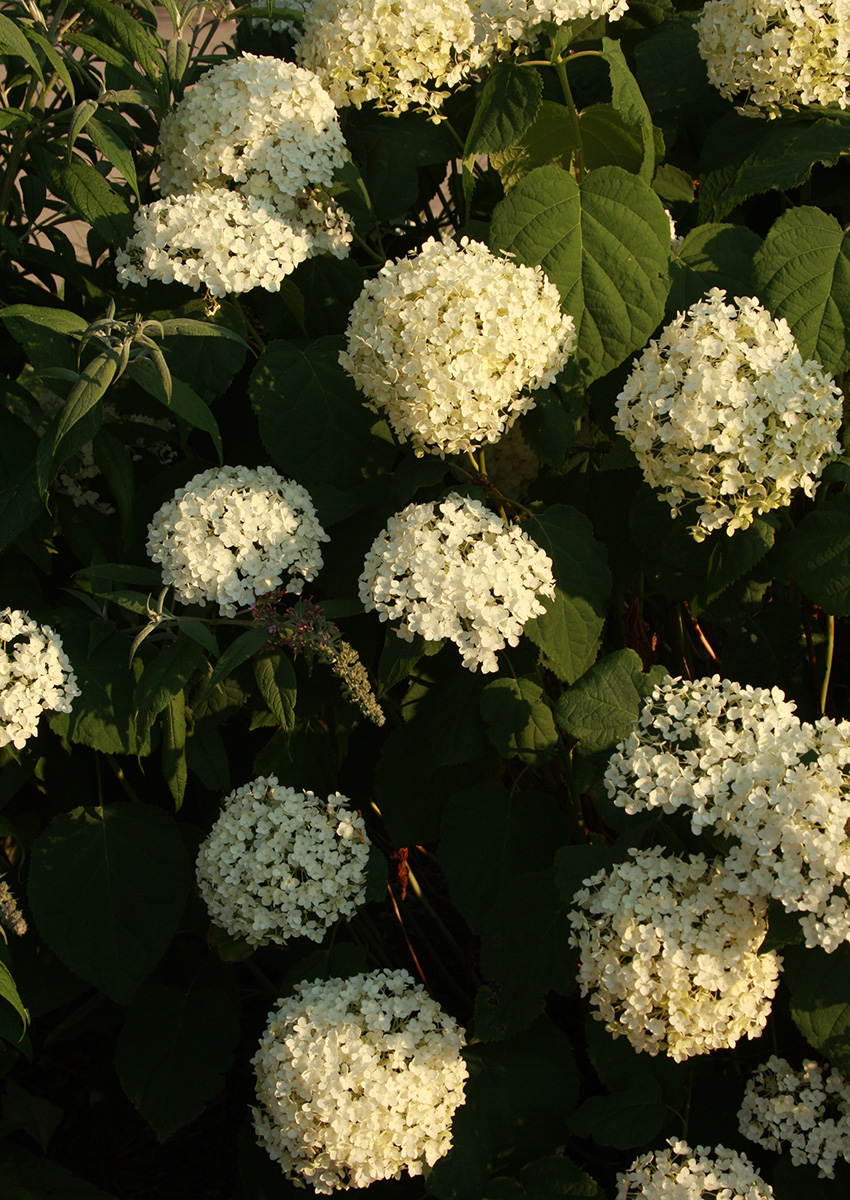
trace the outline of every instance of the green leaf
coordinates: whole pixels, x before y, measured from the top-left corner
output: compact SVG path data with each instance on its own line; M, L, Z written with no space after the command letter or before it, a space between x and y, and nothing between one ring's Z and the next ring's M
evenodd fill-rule
M175 802L175 811L179 810L182 805L188 778L188 769L186 753L186 734L185 693L180 691L170 699L163 712L162 751L163 774L170 792Z
M627 1088L605 1096L593 1096L570 1116L569 1125L571 1132L580 1137L591 1138L599 1145L625 1150L643 1146L658 1138L668 1114L660 1085L650 1076L643 1075Z
M585 391L578 381L579 371L575 359L571 359L560 373L556 383L534 393L535 407L522 418L521 428L522 436L531 450L546 464L560 470L563 466L580 433L585 404Z
M106 429L102 428L92 441L92 452L94 460L106 479L115 502L121 526L124 549L128 551L133 535L134 503L134 474L131 454L121 440Z
M481 695L481 713L488 726L488 737L499 754L507 758L515 756L530 764L539 766L551 760L557 750L558 736L551 708L539 683L531 676L517 679L497 679L487 684Z
M569 1159L552 1155L526 1165L515 1180L502 1177L491 1180L486 1189L484 1200L560 1200L564 1197L588 1198L588 1200L604 1200L604 1195L597 1183Z
M498 153L514 145L527 131L536 117L541 101L543 88L542 79L537 70L521 66L511 58L497 63L491 71L482 91L463 151L464 160L472 159L477 155Z
M703 146L700 162L700 221L720 221L747 198L773 190L786 191L805 182L816 162L830 167L846 152L848 143L848 120L842 117L784 117L778 120L756 120L733 113L720 120L710 129Z
M365 106L359 113L349 111L344 138L361 173L376 219L385 220L401 216L416 200L419 189L418 167L446 163L457 154L458 148L454 138L442 123L433 123L425 114L406 112L396 117Z
M134 18L111 0L82 0L82 7L94 18L101 29L110 33L112 39L131 58L140 65L151 82L156 84L162 71L163 61L157 51L161 44L158 34L146 23Z
M279 726L290 730L295 726L296 677L294 669L288 656L279 652L273 652L254 659L254 675L262 696Z
M544 100L539 105L535 119L522 136L510 147L499 153L490 153L490 163L498 172L506 192L522 178L538 167L553 164L569 170L575 145L574 132L568 111L564 105Z
M642 145L642 159L637 172L648 185L652 181L655 169L655 140L651 114L638 84L627 63L619 42L603 36L601 55L608 65L612 88L612 107L622 116L624 124L638 129Z
M14 1011L20 1019L19 1038L25 1033L29 1019L29 1015L20 997L17 987L10 971L4 962L0 962L0 996Z
M686 311L691 305L704 298L705 293L715 287L723 288L729 297L752 295L754 290L753 273L753 260L762 245L761 237L744 226L727 224L706 224L698 226L687 235L670 264L671 287L667 303L668 315Z
M221 435L218 424L209 407L191 387L179 379L172 377L172 390L170 398L168 398L159 375L148 360L138 359L131 364L128 373L141 384L144 389L172 412L175 413L193 427L208 433L214 444L219 458L219 463L223 464L223 449Z
M213 689L215 685L226 678L241 665L260 652L268 641L268 632L264 629L253 629L245 632L235 639L220 657L207 683L207 694Z
M147 754L151 749L148 741L139 742L136 736L133 697L135 681L142 670L142 663L136 659L132 669L127 667L128 639L117 633L110 633L89 652L89 625L73 627L64 626L62 632L64 648L73 664L81 694L74 700L71 713L53 713L50 717L50 728L59 735L107 754Z
M190 617L177 617L177 625L181 632L195 641L216 659L220 657L220 652L217 640L212 630L199 619Z
M0 311L0 317L10 325L10 332L20 341L15 332L14 321L29 322L46 327L59 333L68 335L85 332L88 323L81 316L68 310L31 305L22 304L7 306Z
M42 53L51 67L68 91L71 102L75 103L75 91L72 74L64 57L42 34L31 28L28 32L29 37Z
M503 1037L528 1027L543 1011L549 991L567 992L575 981L575 952L569 948L570 925L567 918L571 906L557 888L554 868L546 870L517 873L511 876L492 904L484 920L481 955L481 966L485 979L498 988L498 1007L491 1017L486 1032L477 1026L478 1036Z
M546 601L546 613L526 623L523 633L544 652L547 665L563 680L570 683L584 673L595 659L611 583L605 548L594 539L592 526L588 518L569 506L555 505L529 520L525 527L529 537L549 555L553 562L557 587L554 599Z
M176 823L163 811L148 805L117 802L102 808L80 808L54 818L32 846L30 859L29 900L40 935L70 969L120 1004L126 1005L161 957L177 929L193 880L192 867Z
M67 137L68 157L77 138L89 121L97 111L99 106L98 101L93 99L86 99L76 106L72 112Z
M166 66L169 78L172 86L181 82L190 58L190 47L181 37L169 39L166 46Z
M663 164L657 167L652 182L653 190L666 202L692 203L694 199L694 182L688 173L670 164Z
M505 1042L469 1045L463 1053L469 1068L465 1102L453 1116L453 1148L424 1175L428 1194L440 1200L479 1200L487 1194L488 1180L493 1172L514 1169L529 1160L553 1152L565 1139L565 1120L577 1101L579 1084L578 1073L569 1040L554 1024L544 1017L527 1031ZM591 1195L595 1193L567 1191L566 1195ZM545 1193L535 1194L534 1200L544 1200Z
M806 595L829 614L839 617L850 615L850 494L843 492L830 497L821 507L805 516L781 548L782 579L796 581Z
M216 323L212 320L200 320L189 317L175 317L162 320L163 335L169 338L173 336L196 338L211 338L232 341L248 349L248 344L240 334L224 325Z
M5 1138L0 1153L0 1192L5 1200L116 1200L115 1194L105 1192L88 1181L73 1175L60 1165L41 1155L33 1154Z
M773 316L787 320L804 359L814 358L833 374L843 373L850 365L850 239L834 217L817 208L805 206L789 210L777 219L769 231L754 263L756 284L761 297Z
M644 144L640 130L635 126L627 124L622 116L611 104L596 104L583 110L580 119L580 127L584 164L587 170L594 170L607 165L615 165L635 174L640 173L644 158Z
M76 157L72 162L64 164L58 171L58 187L74 211L91 226L108 246L115 248L124 246L133 233L132 216L125 202L97 169Z
M4 14L0 12L0 54L7 55L13 55L24 59L42 84L45 82L43 72L37 54L23 30L17 23Z
M645 694L641 660L633 650L625 649L606 656L596 663L559 698L556 708L558 724L580 744L580 749L586 753L594 753L609 748L628 734L637 721Z
M784 977L790 989L792 1018L806 1040L847 1078L850 1074L850 945L842 944L831 955L818 948L804 950L798 947L789 947L785 953Z
M175 641L167 644L145 668L136 686L134 699L137 725L142 741L157 715L164 710L175 696L180 694L193 675L202 657L202 650L196 641L180 635Z
M551 862L555 849L569 837L569 826L565 816L551 797L535 792L507 791L496 784L483 784L453 794L443 811L438 858L447 880L453 902L475 932L481 931L497 895L515 874L539 868Z
M132 154L123 141L109 125L90 116L86 126L86 131L97 149L110 164L118 170L131 187L136 197L140 200L140 193L135 164Z
M564 309L574 317L578 332L577 358L582 360L588 382L609 372L635 350L643 347L663 316L669 283L668 272L670 238L669 221L659 198L644 181L618 167L602 167L588 174L580 190L570 173L551 165L532 172L516 185L494 211L491 233L491 247L513 253L525 265L540 265L562 294Z
M2 486L0 490L0 550L5 549L29 528L43 510L42 501L39 493L35 461L39 443L37 434L5 408L0 408L0 467L2 471Z
M322 338L303 349L283 341L270 343L251 375L248 395L258 412L260 436L275 464L284 474L296 477L308 487L321 512L321 487L316 491L312 485L332 482L337 488L346 489L360 481L363 468L379 451L385 459L392 459L392 447L379 441L370 433L376 417L365 408L362 397L348 373L338 364L338 354L344 345L343 338Z
M638 43L634 52L637 80L650 110L654 113L675 113L684 105L701 100L710 89L705 63L699 53L699 39L693 16L673 16L662 23L645 39Z
M218 984L217 973L208 966L182 987L152 982L140 989L130 1006L116 1046L115 1065L123 1090L162 1142L201 1114L207 1101L216 1096L224 1086L226 1073L232 1064L240 1032L238 1014L231 996Z

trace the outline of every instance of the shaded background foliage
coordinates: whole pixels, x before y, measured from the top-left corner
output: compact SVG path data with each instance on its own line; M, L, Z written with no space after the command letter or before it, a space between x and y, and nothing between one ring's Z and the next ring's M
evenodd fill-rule
M215 16L191 3L45 2L41 27L20 3L0 5L5 101L0 120L5 163L0 188L0 331L6 368L0 427L2 602L59 628L82 690L70 714L54 714L22 751L0 750L3 867L30 920L29 933L0 950L3 1098L0 1191L15 1200L202 1195L269 1200L295 1192L252 1141L250 1059L272 1002L300 980L351 974L376 965L408 966L467 1027L470 1079L452 1150L425 1178L373 1185L374 1195L484 1200L610 1195L615 1171L669 1135L744 1148L772 1179L779 1200L846 1195L847 1169L826 1182L742 1141L734 1118L749 1068L777 1048L791 1057L820 1052L850 1075L850 951L804 950L795 919L772 913L770 943L786 960L769 1032L758 1042L679 1065L639 1055L592 1020L577 993L566 915L581 879L642 843L696 849L690 830L674 818L630 819L608 801L600 781L607 757L663 674L714 674L787 691L804 719L847 715L847 618L850 614L850 459L831 463L816 499L696 545L647 487L610 418L632 359L664 321L716 286L759 298L842 383L850 363L850 265L847 252L849 115L837 113L746 119L709 87L686 4L636 3L616 26L586 28L578 45L601 53L569 64L586 175L571 171L576 135L554 70L506 61L446 103L447 123L349 108L340 115L351 158L336 187L361 239L348 260L310 259L275 294L253 293L214 306L180 285L117 288L111 258L131 232L134 207L155 197L156 141L162 115L230 44L210 48ZM578 327L577 355L520 425L542 468L524 496L524 528L553 558L558 593L492 678L463 671L453 647L402 641L360 606L356 586L366 549L394 511L452 488L482 497L490 486L463 462L413 456L368 409L337 360L351 304L376 265L446 231L471 236L545 269ZM390 720L378 731L343 697L330 671L302 656L264 655L265 634L179 605L127 659L162 586L143 549L148 519L192 474L218 463L271 464L309 489L331 539L312 595L360 654ZM228 789L272 772L286 785L347 794L366 816L379 856L366 910L319 947L300 942L250 953L211 928L193 884L193 858ZM61 485L90 444L102 508L76 507ZM242 14L236 47L291 56L288 40L250 27ZM672 256L666 205L686 237ZM84 336L107 318L112 347Z

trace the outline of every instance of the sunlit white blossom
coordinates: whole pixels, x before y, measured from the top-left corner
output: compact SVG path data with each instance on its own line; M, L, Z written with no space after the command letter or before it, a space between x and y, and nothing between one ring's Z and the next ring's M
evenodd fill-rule
M720 861L712 862L697 854L685 859L669 856L658 847L647 850L631 849L629 859L586 879L573 900L570 941L580 952L579 979L582 995L589 995L595 1016L616 1036L625 1035L635 1049L654 1055L662 1052L679 1063L693 1055L735 1045L741 1037L756 1038L765 1026L777 985L781 961L774 952L758 954L767 932L765 899L740 895L736 880Z
M498 670L496 652L506 645L517 646L524 623L546 611L540 597L553 597L555 586L551 560L525 533L476 501L453 493L440 502L410 505L393 517L369 550L359 582L361 600L367 611L376 609L382 620L401 620L395 632L407 642L417 633L429 642L448 638L460 649L465 667L485 673Z
M288 591L300 594L305 580L313 580L323 564L320 543L330 540L319 523L310 495L299 484L281 477L273 468L265 466L254 469L227 466L198 473L157 511L148 527L147 551L153 561L162 564L163 583L173 587L178 600L185 604L215 602L223 616L234 616L239 608L251 605L256 598L285 584Z
M750 1160L744 1155L725 1147L696 1146L693 1150L686 1142L668 1139L669 1149L645 1154L636 1159L627 1172L618 1174L616 1200L704 1200L716 1196L718 1200L773 1200L773 1190L756 1171Z
M739 1114L739 1128L744 1135L765 1148L781 1153L788 1149L793 1165L813 1164L817 1166L820 1177L834 1177L834 1164L839 1157L850 1163L850 1083L835 1069L808 1059L796 1070L784 1059L774 1055L749 1078Z
M288 1177L324 1196L348 1187L365 1187L379 1179L399 1179L404 1171L417 1176L448 1152L452 1144L452 1118L463 1101L467 1069L461 1053L465 1040L463 1029L404 970L384 971L300 985L272 1011L254 1060L258 1106L253 1110L257 1139Z
M834 109L846 109L850 103L850 0L708 0L697 23L700 53L706 63L709 80L729 100L743 93L754 109L774 118L785 110L814 105Z
M716 288L665 327L640 356L617 400L615 426L630 443L648 483L659 490L676 514L695 510L698 520L689 530L698 542L710 532L725 526L728 534L748 527L756 515L788 504L797 487L812 497L826 461L841 451L837 436L842 414L841 392L830 377L814 359L804 362L785 320L775 320L754 298L736 298L733 304L725 304L725 292Z
M369 407L386 415L400 441L411 441L415 448L442 454L463 452L498 440L516 418L534 406L531 390L549 386L567 360L575 342L574 322L560 311L560 295L539 267L531 268L494 255L482 244L463 238L460 245L431 239L415 254L384 266L377 276L367 282L350 312L347 349L339 359L368 398Z
M318 942L339 917L351 916L364 903L369 852L364 823L347 798L337 793L323 799L309 791L299 792L279 784L276 776L260 777L232 792L224 801L222 811L200 848L196 864L197 883L214 924L254 945L305 937Z
M26 741L37 734L40 717L43 711L70 712L73 700L80 694L73 668L63 648L61 637L49 625L40 625L31 619L27 612L6 607L0 613L0 748L11 744L22 750Z
M515 44L530 44L541 35L543 24L565 25L576 20L606 17L614 23L627 12L627 0L470 0L480 32L479 39L502 50L508 50Z

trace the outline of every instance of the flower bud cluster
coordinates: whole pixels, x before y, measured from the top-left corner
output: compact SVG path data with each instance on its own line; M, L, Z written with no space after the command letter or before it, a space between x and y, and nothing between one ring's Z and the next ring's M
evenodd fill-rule
M162 200L142 207L135 215L135 235L115 259L121 283L145 284L149 278L207 288L215 296L261 287L273 291L306 258L325 251L344 258L352 239L348 216L328 196L335 170L345 162L346 152L333 101L310 71L273 57L244 54L210 69L165 119L160 134Z
M576 341L573 319L561 313L559 293L540 268L526 267L492 254L485 245L462 237L460 245L429 239L414 255L385 265L375 278L368 280L349 314L347 350L339 358L374 410L385 414L401 442L410 440L417 450L443 454L461 453L498 440L517 417L535 405L530 390L549 386L566 362Z
M670 1149L639 1156L626 1173L618 1173L616 1200L700 1200L715 1196L720 1200L773 1200L773 1190L756 1171L750 1160L744 1155L722 1146L714 1147L698 1146L693 1150L686 1142L668 1139Z
M615 426L628 440L650 485L661 490L675 514L695 504L698 522L689 530L697 541L724 525L728 534L751 525L755 515L789 504L794 490L800 487L812 497L826 460L841 451L837 436L842 414L841 394L833 380L813 359L804 362L786 321L776 320L753 298L736 298L733 304L725 303L725 291L715 288L684 314L680 313L641 354L617 400Z
M254 946L303 937L319 942L338 918L351 916L364 903L369 852L363 818L348 806L352 803L338 792L322 800L310 791L302 792L280 785L276 776L260 777L232 792L199 851L195 867L198 885L213 923Z
M254 469L227 466L198 473L157 511L148 527L147 551L152 560L162 565L163 584L173 586L177 599L185 604L215 602L223 616L233 617L239 608L251 606L258 596L280 587L285 577L287 590L298 595L305 581L313 580L323 564L320 543L330 540L319 523L310 495L299 484L281 477L272 467L264 466Z
M0 611L0 748L12 743L18 749L22 749L27 739L36 735L39 719L43 711L70 712L73 701L80 693L70 661L63 649L61 637L49 626L36 624L26 611L7 608Z
M850 104L850 7L847 0L708 0L698 23L699 51L706 64L709 80L729 100L744 92L755 111L775 118L786 110L812 105L845 110Z
M393 517L369 550L359 582L360 597L366 611L377 610L381 620L401 620L396 632L407 642L417 633L429 642L448 638L460 649L464 667L489 673L498 670L496 652L506 645L517 646L524 623L546 611L539 597L553 597L555 588L551 559L522 531L485 507L481 502L452 493L442 501L409 505Z
M766 900L739 895L736 879L721 862L709 862L700 854L686 859L669 856L657 847L647 850L630 850L630 859L587 879L572 901L570 944L580 949L579 980L583 996L590 993L596 1016L615 1036L624 1034L635 1048L655 1056L660 1050L679 1063L691 1056L734 1045L743 1036L754 1038L764 1029L778 981L781 961L775 953L757 953L767 933Z
M372 101L396 115L414 107L436 115L452 89L469 82L469 76L487 61L492 50L478 41L474 10L467 0L313 0L306 14L303 35L296 45L297 60L316 74L338 108Z
M793 1165L814 1164L821 1177L834 1177L835 1162L840 1157L850 1163L850 1085L838 1071L807 1059L797 1071L784 1059L774 1055L749 1078L738 1118L741 1133L763 1147L780 1153L789 1148Z
M742 686L716 677L693 681L669 679L658 685L645 703L636 729L618 745L606 769L605 782L609 797L632 814L657 807L666 812L687 808L695 833L707 827L731 840L726 862L743 894L776 898L788 912L798 912L807 943L831 952L850 937L850 724L823 717L813 725L801 722L782 692Z
M466 1039L455 1021L404 970L384 971L299 986L273 1010L254 1059L258 1105L254 1110L254 1126L260 1142L288 1177L324 1195L350 1187L365 1187L377 1180L422 1174L424 1164L431 1166L452 1147L452 1117L463 1101L467 1071L461 1052Z

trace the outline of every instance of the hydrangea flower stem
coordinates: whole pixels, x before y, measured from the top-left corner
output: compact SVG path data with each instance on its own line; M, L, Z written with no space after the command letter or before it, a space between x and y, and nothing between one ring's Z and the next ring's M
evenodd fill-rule
M827 615L827 641L825 662L823 679L820 691L820 709L821 715L825 715L833 660L835 640L835 615Z
M585 173L583 155L583 148L578 115L569 84L564 60L558 60L553 64L559 79L569 113L575 144L573 155L573 163L576 180L580 185Z

